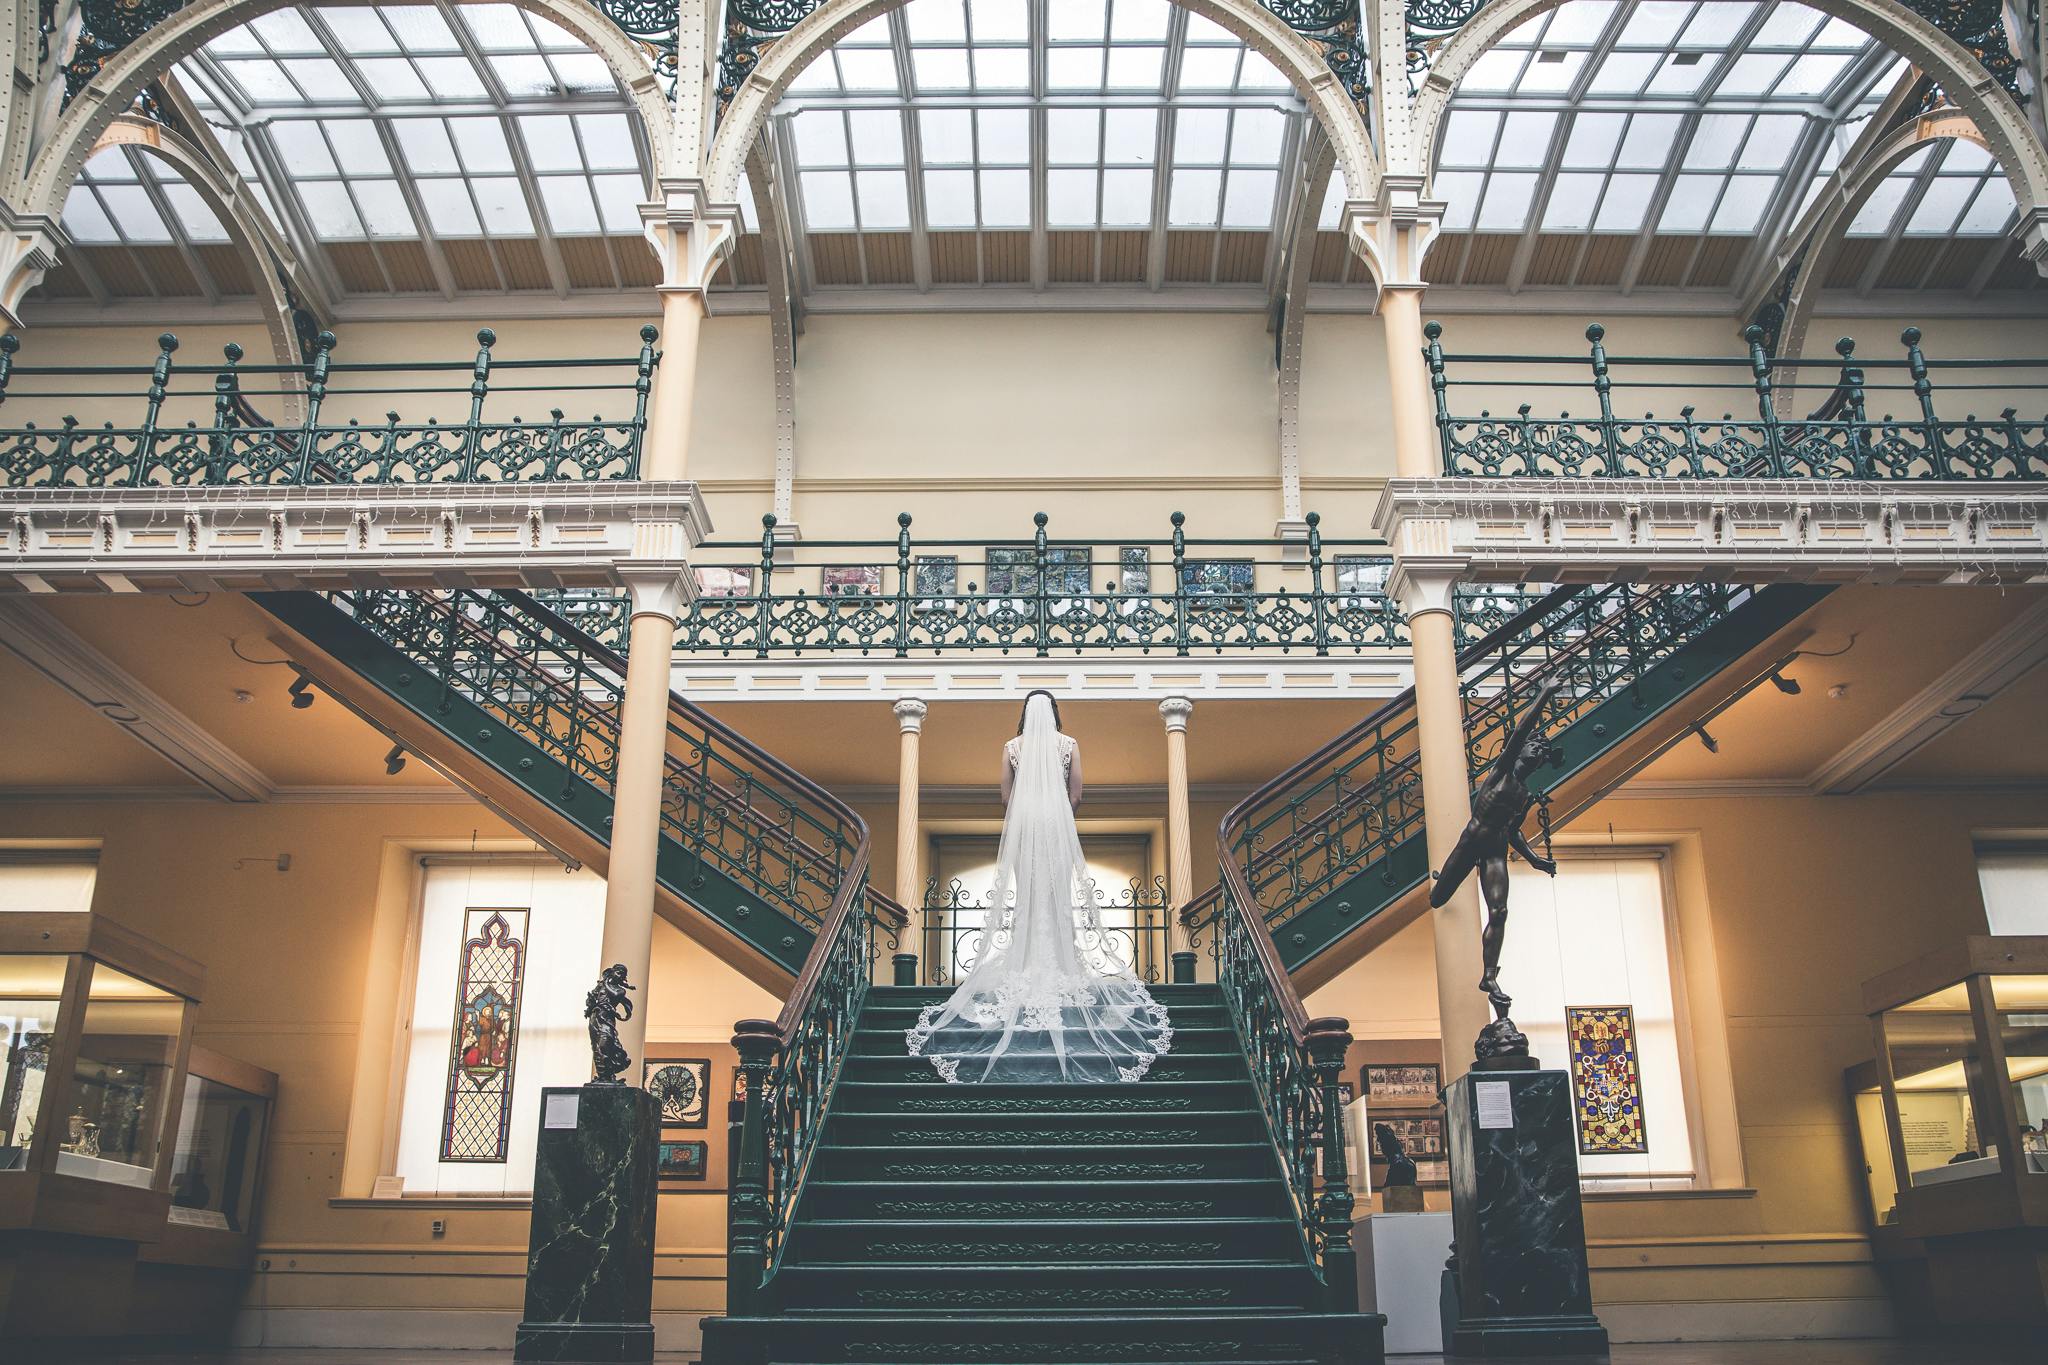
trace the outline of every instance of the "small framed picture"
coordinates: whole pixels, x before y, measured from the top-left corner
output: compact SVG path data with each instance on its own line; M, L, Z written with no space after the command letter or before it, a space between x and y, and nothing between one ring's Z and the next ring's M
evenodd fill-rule
M645 1087L659 1105L659 1124L663 1127L702 1128L708 1124L709 1059L648 1059L645 1063Z
M1353 1083L1348 1081L1339 1081L1338 1086L1340 1103L1347 1106L1355 1100L1355 1089Z
M736 1066L733 1069L733 1076L730 1099L735 1102L744 1103L748 1095L748 1084L747 1073L742 1067Z
M754 571L751 567L695 566L692 570L698 596L706 598L743 598L753 596Z
M913 595L919 598L950 597L956 595L958 582L958 557L954 555L918 556L915 562L913 576Z
M860 566L826 566L821 571L821 594L830 597L877 597L881 595L882 571L879 565Z
M1420 1101L1433 1103L1438 1100L1442 1084L1440 1066L1433 1063L1413 1063L1409 1064L1371 1064L1363 1066L1361 1076L1366 1094L1373 1099L1385 1101Z
M1401 1141L1406 1153L1419 1161L1425 1158L1442 1159L1446 1153L1443 1119L1434 1116L1418 1117L1381 1118L1374 1120L1374 1124L1385 1123Z
M662 1141L658 1146L657 1169L658 1178L665 1181L704 1181L707 1175L708 1157L708 1143L703 1140L683 1140L679 1141Z

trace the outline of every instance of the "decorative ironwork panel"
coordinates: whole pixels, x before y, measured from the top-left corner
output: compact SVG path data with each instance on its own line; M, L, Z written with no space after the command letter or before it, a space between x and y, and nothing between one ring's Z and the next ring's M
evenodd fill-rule
M1579 1152L1589 1155L1642 1154L1648 1151L1636 1028L1631 1006L1576 1007L1565 1009L1571 1075L1577 1116Z
M1119 888L1090 887L1101 921L1100 934L1083 934L1081 949L1091 969L1107 973L1130 969L1148 983L1159 984L1170 952L1167 885L1164 878L1134 878ZM927 884L922 910L926 984L954 986L971 971L986 946L1002 947L1008 942L1013 908L997 906L990 897L974 898L960 880L954 878L942 886L936 878Z
M1424 329L1445 473L1465 477L1673 478L1800 478L1833 480L2048 479L2048 418L2024 418L2016 402L2041 402L2048 389L2024 375L2048 361L1930 361L1921 348L1921 329L1904 329L1900 360L1869 360L1856 356L1853 339L1839 341L1840 372L1806 417L1786 416L1779 406L1800 400L1798 391L1783 384L1777 372L1792 365L1769 354L1770 331L1758 324L1746 329L1747 356L1738 358L1609 357L1599 323L1587 328L1590 353L1582 363L1554 356L1447 357L1440 344L1443 327L1432 321ZM1450 404L1451 364L1459 360L1544 367L1585 363L1594 412L1588 417L1536 417L1526 402L1511 416L1455 414ZM1689 382L1711 393L1746 390L1754 394L1756 415L1704 417L1689 403L1673 417L1618 415L1614 395L1616 388L1682 389ZM1988 391L2015 400L1994 416L1940 411L1936 371L1957 375L1956 391L1975 401ZM1873 416L1868 409L1871 394L1895 394L1918 411ZM1656 367L1656 378L1617 379L1616 369L1637 364ZM1675 365L1705 372L1696 381L1671 377Z
M2024 104L2029 96L2020 79L2023 68L2005 24L2003 0L1905 0L1909 8L1968 50L1992 77L2016 101Z
M465 913L465 939L459 956L453 1034L440 1158L447 1162L502 1163L507 1159L519 1027L528 913L525 909L472 909Z

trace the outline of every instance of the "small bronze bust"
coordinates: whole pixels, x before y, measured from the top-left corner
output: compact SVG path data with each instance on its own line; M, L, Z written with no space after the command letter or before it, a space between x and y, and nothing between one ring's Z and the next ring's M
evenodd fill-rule
M635 989L628 983L626 965L614 964L603 971L597 984L587 994L584 1008L592 1054L593 1085L623 1085L620 1076L631 1066L631 1058L618 1038L618 1024L632 1018L634 1005L626 993Z
M1381 1213L1418 1213L1424 1211L1423 1194L1417 1182L1418 1175L1416 1163L1406 1152L1404 1143L1390 1125L1382 1122L1373 1124L1374 1140L1381 1161L1386 1163L1387 1171L1379 1189Z

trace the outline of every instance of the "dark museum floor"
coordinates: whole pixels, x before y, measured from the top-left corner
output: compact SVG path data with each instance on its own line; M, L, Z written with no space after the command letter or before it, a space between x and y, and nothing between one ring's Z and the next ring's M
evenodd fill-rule
M1606 1365L2038 1365L2048 1358L2048 1333L2039 1342L1996 1345L1935 1341L1868 1340L1838 1341L1723 1342L1614 1346ZM95 1365L500 1365L511 1361L510 1350L380 1350L374 1349L282 1350L261 1349L87 1357ZM1588 1365L1589 1357L1526 1358L1518 1365ZM1398 1365L1443 1365L1444 1357L1433 1355L1402 1355L1389 1358ZM656 1356L657 1365L683 1365L692 1357L666 1354ZM43 1365L24 1357L4 1354L10 1365ZM81 1357L65 1356L65 1365L74 1365Z

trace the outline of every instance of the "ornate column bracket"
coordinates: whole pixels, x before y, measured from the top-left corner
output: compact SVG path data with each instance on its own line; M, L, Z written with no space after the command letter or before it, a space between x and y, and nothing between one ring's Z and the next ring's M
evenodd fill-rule
M1421 265L1429 247L1439 233L1447 203L1424 197L1428 178L1422 174L1389 174L1382 176L1376 201L1351 201L1344 207L1343 228L1352 248L1367 262L1380 288L1425 288Z
M21 326L20 309L24 296L41 282L46 272L58 263L60 251L71 245L58 220L48 215L18 212L5 200L0 198L0 322L9 327Z
M1454 547L1452 518L1415 514L1381 520L1392 520L1394 558L1385 588L1389 596L1400 603L1405 616L1412 622L1419 616L1435 613L1455 615L1454 588L1471 567L1471 557Z
M739 236L740 222L737 205L712 205L707 198L705 182L699 178L662 178L657 183L658 200L639 206L644 230L662 266L662 291L704 292L721 259Z

